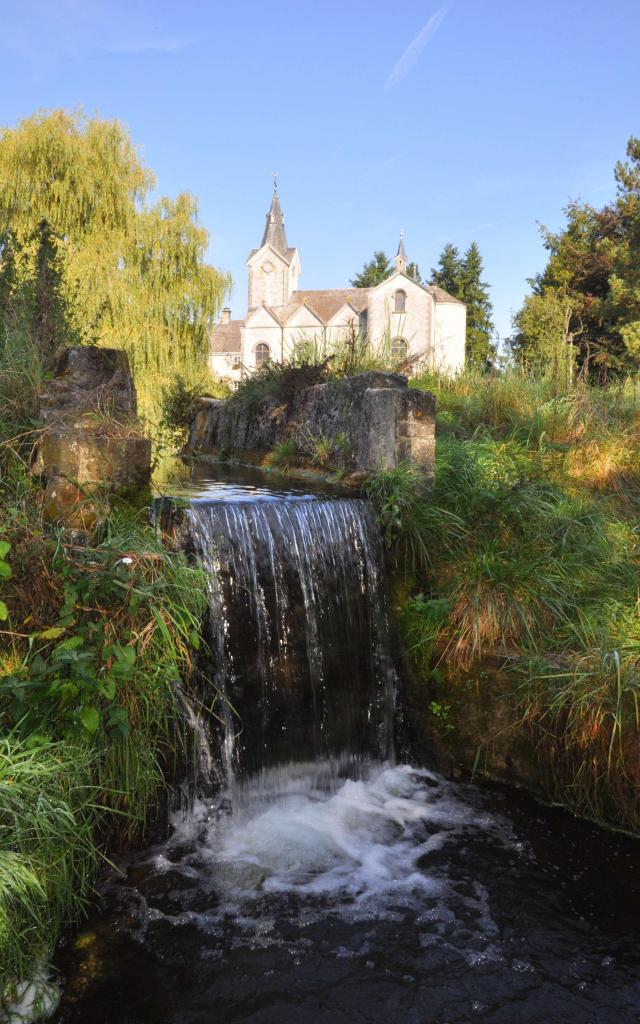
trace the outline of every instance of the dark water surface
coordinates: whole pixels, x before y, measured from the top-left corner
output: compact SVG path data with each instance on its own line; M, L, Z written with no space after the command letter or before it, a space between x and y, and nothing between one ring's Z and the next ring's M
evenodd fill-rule
M105 908L59 956L58 966L67 977L59 1021L92 1024L203 1024L222 1021L261 1024L404 1022L415 1024L454 1022L624 1024L640 1020L639 880L638 844L606 834L512 794L454 785L426 771L405 767L316 763L266 771L174 819L172 837L122 865L122 877L111 876L104 885Z
M384 588L384 558L376 520L366 501L312 495L251 471L240 480L236 466L231 479L191 479L184 484L189 544L209 575L210 611L204 630L211 656L201 667L196 702L185 705L201 745L200 772L193 788L202 794L188 811L175 813L167 838L129 859L103 881L104 908L59 954L57 965L64 979L59 1024L472 1024L629 1024L640 1021L640 847L504 791L456 785L422 768L393 763L397 677ZM217 719L203 712L213 704Z

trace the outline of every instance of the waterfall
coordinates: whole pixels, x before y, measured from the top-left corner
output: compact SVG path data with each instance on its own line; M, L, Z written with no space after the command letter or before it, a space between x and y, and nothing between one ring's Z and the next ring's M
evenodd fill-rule
M381 539L372 508L365 500L292 497L267 500L195 501L185 513L189 543L203 563L208 579L211 605L205 632L211 656L204 670L205 702L216 697L222 726L222 754L229 775L243 775L281 763L339 757L392 759L395 668L390 646Z

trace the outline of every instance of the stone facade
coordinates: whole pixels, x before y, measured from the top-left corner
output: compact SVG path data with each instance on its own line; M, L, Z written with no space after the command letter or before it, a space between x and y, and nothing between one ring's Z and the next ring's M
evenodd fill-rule
M299 290L298 285L301 267L297 249L288 246L278 195L275 190L261 245L250 253L248 260L248 309L243 320L233 320L227 308L210 336L210 366L219 377L235 380L260 366L264 360L285 361L303 341L313 341L316 349L328 354L334 344L353 333L364 333L373 349L385 351L400 363L405 357L414 370L425 366L454 373L463 367L465 358L466 306L438 287L421 285L407 274L407 259L402 236L392 275L374 288Z
M363 473L392 468L407 460L420 464L428 474L433 472L435 452L435 400L430 393L409 387L406 376L390 373L368 372L349 378L314 385L295 392L288 401L269 396L250 404L234 400L202 399L192 426L187 447L188 452L214 452L223 449L229 453L249 452L266 453L283 441L309 435L333 440L342 435L348 439L352 456L352 470Z

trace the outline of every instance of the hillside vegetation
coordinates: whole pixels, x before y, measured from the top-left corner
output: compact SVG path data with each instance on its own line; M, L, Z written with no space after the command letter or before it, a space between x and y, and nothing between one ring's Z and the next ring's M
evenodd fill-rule
M469 372L453 380L428 375L411 383L432 390L437 398L437 468L433 490L410 465L379 474L368 486L397 565L404 575L401 621L407 643L425 681L424 703L446 734L456 732L456 706L472 688L494 686L497 664L512 730L525 734L537 747L545 772L548 795L582 814L626 828L640 829L640 555L638 531L640 504L640 392L637 381L625 380L603 389L584 382L559 390L556 382L512 370L491 377Z
M192 652L199 644L200 622L206 598L201 570L187 564L183 556L166 551L149 524L148 511L117 504L87 546L42 518L42 488L29 474L33 446L38 437L37 395L44 371L41 355L25 325L0 325L0 693L0 1006L11 1002L22 979L43 975L38 966L48 959L62 930L82 915L93 900L93 884L109 852L141 838L162 814L167 778L173 775L188 755L189 737L183 726L182 688L188 684Z

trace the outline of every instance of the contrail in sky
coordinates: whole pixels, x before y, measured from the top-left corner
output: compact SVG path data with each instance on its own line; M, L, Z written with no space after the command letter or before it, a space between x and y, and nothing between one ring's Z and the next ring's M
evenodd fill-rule
M405 49L387 77L384 88L389 89L405 78L413 68L421 56L422 52L445 18L451 6L451 0L447 1L428 20L416 36Z

